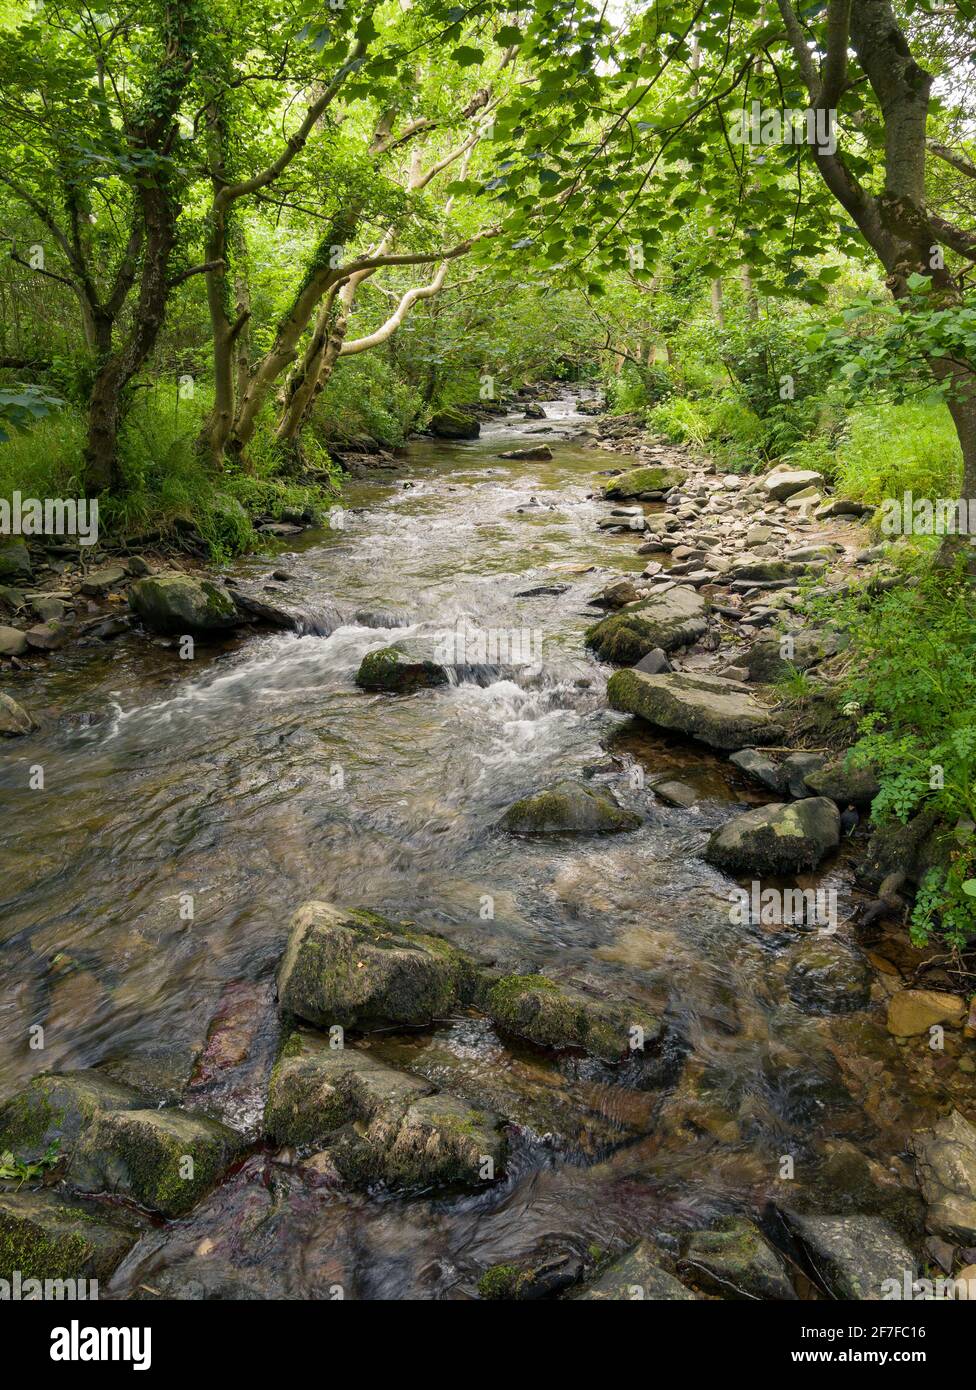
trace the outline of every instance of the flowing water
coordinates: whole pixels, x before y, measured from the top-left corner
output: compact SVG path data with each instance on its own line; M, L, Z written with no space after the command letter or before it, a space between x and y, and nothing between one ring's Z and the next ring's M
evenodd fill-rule
M401 471L347 487L343 528L306 534L273 559L250 560L239 573L308 615L308 634L248 636L181 661L177 648L129 637L112 647L67 655L53 673L9 688L45 721L41 734L0 752L3 1000L0 1009L0 1065L6 1094L42 1068L108 1065L165 1101L183 1097L256 1134L267 1068L278 1040L272 980L294 908L311 897L366 907L440 931L480 960L520 971L538 971L665 1012L667 1039L655 1065L635 1070L511 1049L477 1016L457 1018L432 1033L372 1037L377 1053L517 1120L507 1178L483 1193L404 1197L338 1193L309 1168L259 1148L193 1215L144 1239L116 1276L114 1290L325 1298L339 1284L350 1297L468 1297L482 1269L544 1245L577 1252L612 1249L647 1232L663 1242L728 1210L759 1211L777 1192L783 1154L796 1157L800 1184L814 1188L828 1141L847 1139L883 1157L890 1140L854 1095L837 1038L791 1005L782 982L789 932L729 922L729 883L699 857L709 829L756 794L721 759L644 733L605 707L606 674L583 649L588 596L615 572L641 570L632 535L608 536L594 526L606 506L589 498L595 472L622 462L567 439L581 423L570 400L547 403L548 422L491 423L474 443L415 442ZM452 630L460 618L482 631L528 631L537 662L401 697L365 694L353 682L363 655L401 638ZM646 818L640 831L601 839L512 839L493 828L510 802L563 777L590 777ZM655 775L674 770L704 793L693 810L666 809L631 775L636 765ZM231 1055L211 1074L197 1061L215 1017L231 1020ZM500 449L550 442L552 462L503 461ZM875 1023L861 1025L863 1048L881 1047ZM27 1046L35 1023L45 1027L43 1052ZM843 868L830 879L847 901ZM39 765L44 788L28 784Z

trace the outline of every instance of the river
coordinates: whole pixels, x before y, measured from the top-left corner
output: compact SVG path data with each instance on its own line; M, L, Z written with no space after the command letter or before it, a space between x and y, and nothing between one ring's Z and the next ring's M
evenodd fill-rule
M308 614L310 632L248 636L181 660L176 648L132 637L98 651L72 651L43 679L17 688L43 718L39 735L0 750L3 992L0 1008L0 1063L8 1093L40 1069L107 1065L163 1100L185 1099L256 1135L268 1067L278 1040L272 981L294 908L311 897L363 906L440 931L480 960L564 979L665 1012L668 1030L658 1066L635 1076L588 1060L509 1048L479 1016L447 1020L435 1033L372 1037L377 1054L499 1109L515 1122L512 1164L504 1181L478 1194L402 1197L338 1192L291 1156L258 1148L189 1218L147 1235L115 1275L113 1294L188 1296L451 1298L470 1296L483 1269L542 1248L578 1255L616 1249L648 1232L669 1249L680 1232L738 1210L761 1214L784 1194L783 1156L794 1158L793 1189L816 1193L832 1143L851 1144L885 1162L892 1136L853 1091L851 1074L886 1044L880 1023L826 1023L799 1013L782 988L784 931L731 923L728 881L699 857L709 830L757 794L721 757L643 731L605 707L606 671L583 648L582 633L595 616L585 600L613 574L642 569L633 539L595 528L607 505L590 498L595 473L622 460L568 439L582 422L569 399L545 403L548 421L495 421L472 443L414 440L400 470L347 486L341 526L305 534L275 557L248 560L237 572ZM541 663L401 697L362 693L353 680L363 655L401 637L450 631L461 618L483 631L529 631ZM640 831L601 839L513 839L494 828L511 801L563 777L589 777L645 818ZM214 1078L197 1061L216 1014L231 1018L245 1041ZM633 770L677 773L705 794L689 811L659 803ZM499 451L544 441L554 448L549 462L502 461ZM843 862L826 876L849 908L848 878ZM44 1025L43 1051L24 1045L34 1024Z

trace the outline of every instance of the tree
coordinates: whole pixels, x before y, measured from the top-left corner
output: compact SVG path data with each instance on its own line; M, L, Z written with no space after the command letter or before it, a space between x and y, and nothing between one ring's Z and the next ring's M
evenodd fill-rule
M907 0L897 12L891 0L833 0L801 13L785 0L767 15L758 0L651 6L617 22L589 5L546 0L537 5L522 53L539 82L500 112L497 124L509 137L499 153L496 194L509 208L504 229L514 237L529 237L540 262L600 293L604 276L624 268L629 246L640 245L649 275L690 212L702 207L715 230L713 262L700 271L716 276L731 265L748 267L753 293L801 295L820 303L838 272L816 260L826 250L876 256L895 301L907 304L924 285L939 328L918 344L952 411L964 458L963 497L976 499L976 386L968 316L953 312L965 307L976 250L976 232L938 202L945 183L931 168L949 160L957 174L969 179L972 158L930 139L941 113L933 94L934 75L948 67L947 52L966 51L969 0L941 12L941 45L933 40L921 7ZM530 210L541 199L550 211L533 233ZM802 135L782 113L802 111Z

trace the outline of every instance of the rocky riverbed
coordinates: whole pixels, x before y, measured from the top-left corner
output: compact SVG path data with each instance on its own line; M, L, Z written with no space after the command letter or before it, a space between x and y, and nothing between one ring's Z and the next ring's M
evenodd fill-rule
M504 1298L800 1299L889 1297L918 1278L969 1277L976 1258L976 1027L946 961L909 943L904 907L929 848L871 828L872 779L843 761L853 730L828 696L845 634L810 627L803 614L810 589L895 582L855 505L791 469L742 478L562 397L410 449L397 467L351 483L341 526L285 533L280 554L210 578L152 552L122 558L109 576L38 551L1 596L27 647L6 655L0 777L9 811L0 832L4 883L1 1146L13 1168L0 1193L0 1274L98 1277L104 1298ZM791 892L809 909L819 891L836 906L828 921L776 912ZM30 643L24 614L41 626L66 623L85 641ZM801 669L823 694L800 707L777 678Z

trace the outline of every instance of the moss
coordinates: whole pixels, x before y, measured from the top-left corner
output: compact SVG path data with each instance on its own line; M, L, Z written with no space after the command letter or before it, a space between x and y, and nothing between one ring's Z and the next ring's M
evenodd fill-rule
M401 654L396 648L388 647L368 654L363 658L355 678L355 683L362 688L373 689L389 689L396 683L396 668L399 663Z
M646 1043L655 1040L660 1033L661 1021L643 1009L630 1005L616 1006L593 1001L574 991L563 989L544 977L536 975L502 977L488 992L485 1001L486 1012L501 1029L538 1045L556 1049L577 1048L609 1062L617 1062L627 1052L630 1030L636 1025L643 1029Z
M24 1220L12 1220L0 1212L0 1278L11 1281L14 1271L19 1271L22 1279L63 1279L84 1277L91 1264L94 1253L93 1246L78 1232L70 1232L53 1235L48 1234L36 1223Z
M78 1157L84 1177L94 1175L105 1188L126 1192L146 1207L174 1217L190 1209L217 1181L239 1146L238 1135L215 1122L181 1111L122 1111L100 1116L85 1135ZM192 1159L192 1176L184 1177L180 1171L186 1158Z
M481 1298L487 1300L508 1300L517 1298L520 1287L524 1282L525 1277L516 1265L509 1264L500 1264L491 1267L480 1276L477 1287Z
M441 685L447 683L447 674L443 667L431 661L410 661L397 647L390 647L365 655L355 677L356 684L362 689L394 693L405 693L416 689Z
M665 492L676 486L680 486L687 476L683 469L665 466L647 466L628 470L622 474L608 480L604 486L604 497L610 500L638 498L647 493Z

